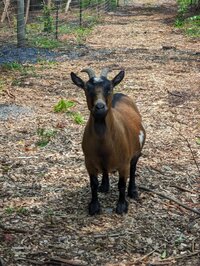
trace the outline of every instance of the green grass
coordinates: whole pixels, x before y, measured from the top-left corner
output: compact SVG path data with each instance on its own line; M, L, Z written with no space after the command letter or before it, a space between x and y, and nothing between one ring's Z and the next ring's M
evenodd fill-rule
M26 36L28 41L27 42L32 46L48 49L54 49L69 45L68 41L67 40L61 41L59 39L64 34L70 34L75 36L75 41L77 44L84 43L86 38L90 33L92 29L92 27L98 23L99 19L96 15L92 15L84 13L83 16L84 27L76 26L78 25L66 24L60 25L58 29L58 36L58 40L56 40L55 35L55 28L53 27L51 31L52 32L46 33L44 31L44 25L43 21L39 21L34 23L28 24L27 23L26 30Z
M39 76L36 71L36 67L33 65L24 65L17 62L9 62L11 63L7 63L3 64L0 68L0 71L5 72L10 72L5 74L4 73L5 79L6 80L0 79L0 92L3 91L3 90L7 83L8 83L6 79L8 78L9 79L9 83L13 86L20 86L23 82L24 78L29 77L37 77Z
M90 34L91 30L91 28L87 28L81 27L77 29L76 32L76 40L78 44L84 43L86 39L86 37Z
M177 18L175 22L175 26L181 29L185 32L185 34L191 37L200 37L200 15L191 15L192 9L194 14L194 7L197 5L198 1L199 0L192 0L194 1L188 0L177 0L178 5L178 9Z
M42 33L44 26L41 22L39 23L28 23L26 26L26 34L35 34Z
M11 62L9 63L4 63L1 67L3 71L9 70L10 71L22 71L23 67L22 64L21 64L17 62Z
M175 23L175 26L181 29L185 32L186 35L193 37L200 37L200 15L196 15L198 16L193 16L185 19L181 18L177 19Z
M27 208L23 207L10 207L10 206L6 208L5 211L6 213L10 215L14 213L15 213L23 215L27 215L29 211L28 210Z
M4 88L6 84L5 80L1 79L0 80L0 93L3 92Z
M194 16L187 19L186 18L185 24L186 28L185 31L186 29L186 34L193 37L200 37L200 15L196 16Z
M61 46L61 42L60 42L54 38L56 37L51 35L47 36L42 36L42 35L40 36L33 36L29 38L29 43L30 43L34 46L41 48L52 49L59 48Z
M15 212L15 208L13 207L7 207L5 210L6 213L9 214L13 214Z
M39 138L36 144L38 147L42 148L46 146L47 146L47 145L56 134L57 133L56 130L50 129L38 128L37 133L37 134Z
M33 76L35 73L35 67L32 65L28 65L26 66L20 63L16 62L9 62L11 63L6 63L2 64L1 69L3 71L8 71L19 72L23 75L26 75L31 74Z
M71 26L67 25L63 25L60 27L59 28L59 35L65 34L69 34L74 35L78 44L83 43L84 43L87 36L91 33L92 29L92 27L96 24L93 20L93 24L88 24L87 27Z

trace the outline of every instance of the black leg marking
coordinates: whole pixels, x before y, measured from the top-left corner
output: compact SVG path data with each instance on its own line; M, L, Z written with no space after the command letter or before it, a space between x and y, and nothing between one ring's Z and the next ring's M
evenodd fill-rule
M109 176L107 171L103 172L103 175L101 185L100 184L99 189L98 191L104 193L110 192L109 191L110 186L109 183Z
M100 204L98 200L98 185L99 185L97 176L91 175L90 176L90 183L92 195L92 199L89 205L89 213L90 215L94 215L100 213Z
M120 176L118 184L119 194L119 198L116 209L116 213L119 214L127 213L128 209L128 203L125 198L126 184L125 178L121 177Z
M137 187L135 181L135 175L137 163L140 156L139 154L139 156L134 158L131 160L130 171L130 177L128 189L128 195L130 198L138 200L139 198Z

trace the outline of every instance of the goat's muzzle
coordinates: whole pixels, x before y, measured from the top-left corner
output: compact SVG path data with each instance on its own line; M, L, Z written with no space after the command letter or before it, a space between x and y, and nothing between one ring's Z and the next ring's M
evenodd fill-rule
M105 102L101 100L97 100L95 104L94 105L93 111L93 115L95 119L103 119L107 114L108 109L106 104Z

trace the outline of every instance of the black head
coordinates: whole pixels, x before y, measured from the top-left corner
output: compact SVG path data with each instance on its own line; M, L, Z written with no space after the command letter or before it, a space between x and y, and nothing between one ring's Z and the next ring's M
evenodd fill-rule
M113 89L116 85L120 83L124 77L125 72L124 71L120 71L112 80L108 80L107 75L109 71L109 69L108 68L104 68L101 72L100 76L96 78L94 71L90 69L86 69L82 70L82 72L86 72L89 76L89 81L85 82L73 72L71 72L71 78L74 84L83 89L84 89L87 101L88 107L88 108L96 120L97 119L102 119L106 116L108 111L111 107L113 94Z

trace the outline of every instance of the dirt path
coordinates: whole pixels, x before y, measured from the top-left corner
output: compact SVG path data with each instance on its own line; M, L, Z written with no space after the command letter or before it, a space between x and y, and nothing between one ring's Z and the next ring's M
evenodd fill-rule
M87 121L88 113L83 93L72 85L68 75L72 71L79 73L82 68L89 66L99 71L103 67L108 66L113 70L110 77L122 68L126 69L126 77L122 85L117 88L135 99L142 114L147 133L147 140L143 154L138 167L138 183L177 199L186 205L199 210L199 172L197 166L200 153L196 140L199 135L199 71L200 61L198 41L183 36L179 30L172 28L176 12L175 1L148 1L133 1L133 5L117 9L117 13L111 13L106 17L101 25L96 26L92 34L87 38L86 45L88 50L78 59L56 64L38 64L33 68L27 68L26 75L15 74L17 82L8 88L9 93L0 94L2 104L14 103L32 109L28 116L23 115L14 119L0 120L1 133L0 142L2 173L0 179L0 256L9 266L44 265L67 265L68 260L73 260L80 265L164 265L199 266L199 260L197 253L200 249L200 221L196 214L186 210L174 203L152 194L140 191L141 204L129 200L129 213L123 217L115 215L115 206L118 195L117 188L117 175L111 178L111 192L106 196L101 194L102 214L97 217L88 217L87 206L90 196L89 184L80 143L84 126L75 124L72 117L63 113L53 113L53 107L61 97L78 101L73 111L79 111ZM38 133L38 128L55 130L55 134L45 148L40 148L35 144L42 138ZM165 264L161 264L161 256L164 260Z

